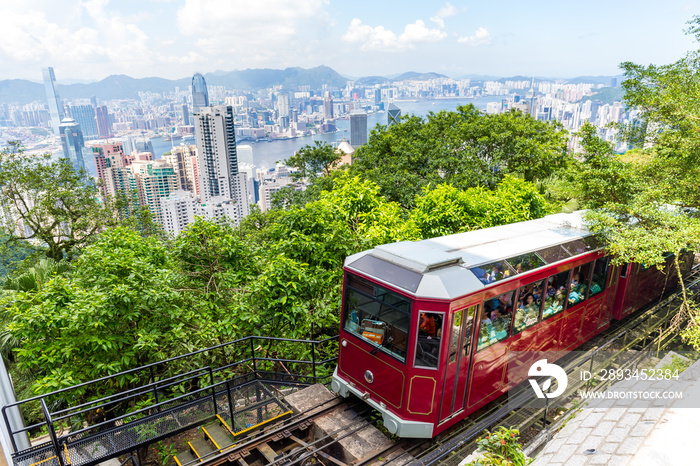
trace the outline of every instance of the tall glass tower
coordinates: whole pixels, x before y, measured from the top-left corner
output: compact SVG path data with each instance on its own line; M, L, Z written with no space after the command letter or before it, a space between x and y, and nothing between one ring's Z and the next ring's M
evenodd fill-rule
M193 113L198 113L201 109L209 106L209 100L207 88L205 80L203 76L199 73L195 73L192 79L192 91Z
M60 131L59 127L64 116L65 116L61 102L55 86L55 80L56 82L54 71L52 67L49 67L42 70L43 72L44 83L45 87L53 131L56 136L60 136Z
M354 147L366 144L368 140L367 125L367 114L363 112L354 112L350 114L350 125L351 135L350 144Z
M70 118L64 118L59 127L63 153L65 158L68 158L76 171L85 170L83 155L84 142L82 133L79 124L74 120Z
M392 126L401 122L401 112L400 108L395 105L396 104L391 103L388 108L388 117L387 126Z

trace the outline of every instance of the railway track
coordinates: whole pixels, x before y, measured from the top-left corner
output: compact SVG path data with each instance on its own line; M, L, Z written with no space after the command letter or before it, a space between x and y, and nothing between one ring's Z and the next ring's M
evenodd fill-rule
M196 455L189 462L176 461L179 466L245 466L282 465L287 466L316 464L341 466L379 464L386 458L400 454L402 447L407 446L406 442L398 442L372 452L365 457L351 463L342 461L341 449L337 443L368 427L367 418L371 413L371 409L358 400L344 400L334 398L310 408L309 414L297 415L287 420L268 426L249 438L237 443L233 441L229 443L211 441L212 450L205 454L197 454L199 450L193 449ZM338 410L352 411L355 419L349 424L319 436L314 426L316 420ZM204 436L209 435L206 425L201 430Z

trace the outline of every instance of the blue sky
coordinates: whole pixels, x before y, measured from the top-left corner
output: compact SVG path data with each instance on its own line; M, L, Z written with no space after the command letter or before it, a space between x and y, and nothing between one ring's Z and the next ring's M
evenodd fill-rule
M373 0L4 0L0 4L3 27L0 31L0 79L22 78L41 81L41 67L54 66L58 80L99 80L111 74L176 78L189 76L195 71L206 72L249 68L327 65L348 76L389 75L409 71L435 71L454 77L473 74L571 77L581 75L616 75L621 61L662 64L674 61L699 45L683 33L687 21L700 12L700 1L603 1L573 2L564 0L496 1L453 0L444 2Z

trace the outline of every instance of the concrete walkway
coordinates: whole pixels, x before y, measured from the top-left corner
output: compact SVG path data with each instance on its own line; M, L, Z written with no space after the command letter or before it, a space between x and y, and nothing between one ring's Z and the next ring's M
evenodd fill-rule
M577 466L583 465L640 466L679 466L700 464L700 452L694 448L697 434L700 430L700 364L696 364L681 374L681 380L651 382L625 381L617 384L607 392L635 392L655 390L670 390L682 393L682 399L646 401L630 399L618 399L611 401L592 401L572 418L566 424L546 446L536 459L532 466L556 465Z

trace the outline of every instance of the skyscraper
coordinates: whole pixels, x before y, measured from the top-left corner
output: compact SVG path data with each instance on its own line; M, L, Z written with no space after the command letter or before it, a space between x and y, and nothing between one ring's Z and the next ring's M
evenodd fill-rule
M391 103L388 108L388 118L387 125L390 126L400 123L401 117L401 112L400 108L395 105L396 104Z
M64 116L65 116L60 99L55 87L55 75L52 67L49 67L43 70L43 76L51 120L52 127L56 136L60 136L60 131L59 127Z
M350 142L353 147L356 147L367 143L367 114L359 112L357 113L351 113L350 118L350 128L351 132L350 137Z
M290 109L290 105L289 94L283 93L278 95L277 101L278 107L278 113L279 117L278 121L280 125L284 128L289 126Z
M229 106L204 107L199 113L194 115L195 123L195 133L197 150L200 161L200 168L202 199L205 201L217 196L232 198L235 191L233 179L238 173L238 162L236 146L233 108Z
M324 97L324 109L325 119L328 120L333 119L333 99L329 91L326 91Z
M246 194L246 177L244 173L239 173L235 134L233 106L214 106L203 108L199 113L194 115L195 136L199 160L200 188L203 203L226 203L230 199L237 212L231 217L237 222L249 213L248 198Z
M74 120L70 118L64 118L59 126L62 148L65 159L66 158L70 161L76 171L85 170L83 155L84 142L82 133L79 124Z
M74 105L69 107L70 115L79 125L85 139L90 139L98 137L98 133L95 115L95 109L90 105Z
M95 108L96 121L97 123L98 134L100 138L108 138L112 136L112 128L108 110L107 106L99 106Z
M206 82L203 76L199 73L195 73L192 79L192 93L193 113L198 113L200 110L209 106L209 99Z
M188 108L187 104L186 103L181 105L181 110L183 121L183 125L190 125L190 120Z

